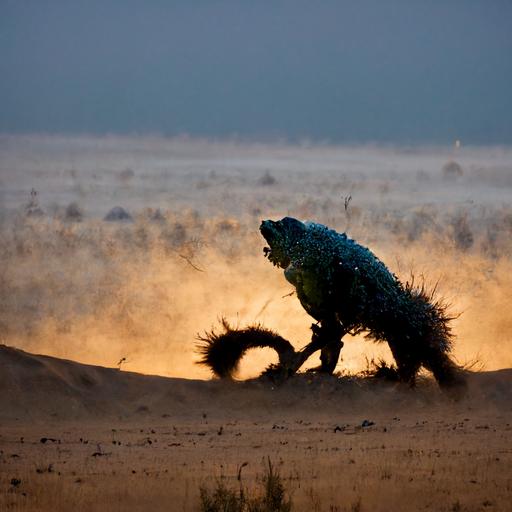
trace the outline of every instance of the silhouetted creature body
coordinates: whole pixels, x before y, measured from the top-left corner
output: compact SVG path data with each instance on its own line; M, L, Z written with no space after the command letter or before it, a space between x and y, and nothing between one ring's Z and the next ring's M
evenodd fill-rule
M317 223L303 223L294 218L286 217L278 221L269 220L262 222L260 229L269 246L263 251L271 262L284 270L285 277L292 284L303 307L318 323L312 325L312 340L304 349L291 356L289 350L280 359L280 366L291 375L317 350L321 351L321 366L316 370L332 374L338 361L344 335L365 332L367 337L379 342L387 342L395 359L399 380L413 384L418 371L422 365L432 372L441 387L464 386L464 380L458 368L449 356L452 339L448 316L443 304L435 300L423 287L417 288L408 283L403 285L372 252L346 236ZM273 346L269 337L259 344L255 341L248 342L257 332L241 334L243 339L229 346L223 344L223 335L209 335L209 345L203 345L203 362L211 367L217 375L224 376L234 369L245 350L235 350L235 346L271 346L279 352L284 350L282 345ZM216 359L229 360L224 372L217 372L207 359L217 350ZM228 330L229 338L233 339L237 331Z

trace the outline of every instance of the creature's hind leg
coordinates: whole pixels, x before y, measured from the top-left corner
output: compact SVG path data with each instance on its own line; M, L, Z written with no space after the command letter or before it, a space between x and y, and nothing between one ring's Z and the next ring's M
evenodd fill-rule
M461 397L465 394L467 385L463 373L451 359L445 351L430 349L426 355L424 363L425 367L432 372L440 387L457 398Z
M407 342L393 342L389 341L389 346L396 363L398 376L401 382L405 382L413 386L415 385L415 379L421 365L419 358L408 350L408 346Z
M421 365L415 361L403 360L396 359L397 365L398 374L400 381L407 383L411 386L415 386L416 382L416 376L419 370Z

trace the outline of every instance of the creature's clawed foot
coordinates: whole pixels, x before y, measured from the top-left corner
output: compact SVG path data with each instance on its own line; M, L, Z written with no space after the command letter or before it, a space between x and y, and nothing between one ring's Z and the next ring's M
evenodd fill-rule
M279 364L268 367L264 374L276 383L281 383L295 374L312 354L320 350L321 354L320 358L322 363L320 366L307 370L310 372L317 372L331 374L333 373L339 358L340 351L343 346L341 337L344 333L339 324L331 324L323 325L313 324L311 328L313 332L311 342L298 352L291 350L281 354Z
M279 364L276 365L272 364L261 374L271 380L274 383L278 385L282 384L296 373L293 369L283 366Z
M289 378L293 376L304 362L305 360L301 352L289 351L283 354L281 354L279 364L271 364L262 374L267 377L275 383L280 384L287 380Z
M459 401L467 397L468 391L468 385L463 371L459 369L454 369L447 375L443 377L445 378L439 380L439 383L442 390L449 398L455 401Z
M332 375L333 371L331 368L326 368L324 364L322 363L323 364L310 368L309 368L305 371L308 373L316 373Z

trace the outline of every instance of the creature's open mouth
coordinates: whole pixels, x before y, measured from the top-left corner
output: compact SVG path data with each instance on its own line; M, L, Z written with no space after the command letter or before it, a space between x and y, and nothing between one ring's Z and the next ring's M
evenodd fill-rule
M275 267L276 265L277 267L278 263L274 257L272 251L273 250L269 247L264 247L263 250L264 256L271 262L272 262Z
M286 268L289 264L289 259L286 255L283 249L283 244L286 239L286 233L282 225L281 221L276 222L269 220L261 222L260 231L261 233L269 245L263 248L264 256L275 266Z
M276 254L270 247L264 247L263 250L264 256L275 266L282 268L286 268L290 262L288 258L284 258L279 256L280 255L279 250Z

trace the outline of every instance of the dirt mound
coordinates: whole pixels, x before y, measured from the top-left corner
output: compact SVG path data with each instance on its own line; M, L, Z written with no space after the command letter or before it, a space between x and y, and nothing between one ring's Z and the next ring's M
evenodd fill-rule
M133 217L122 207L116 206L109 211L104 218L105 221L114 222L118 221L131 222L133 221Z
M0 388L3 392L0 397L0 416L6 418L45 418L50 417L68 419L87 417L116 416L125 416L135 413L143 413L151 410L156 400L161 399L168 394L170 410L180 401L181 388L185 383L188 391L197 384L193 381L187 381L135 374L114 369L88 365L42 355L35 355L6 346L0 346Z
M278 387L266 379L246 381L203 381L161 377L122 371L112 368L88 365L42 355L35 355L0 344L0 420L30 420L35 421L115 418L122 419L153 417L195 417L202 413L215 416L242 417L256 415L260 417L280 411L294 412L299 415L311 410L318 414L332 415L336 411L386 411L405 408L409 410L422 409L450 403L449 399L441 393L431 379L421 379L414 391L405 386L380 382L367 378L323 376L301 373ZM463 404L479 407L506 408L512 399L512 369L468 374L469 392Z

